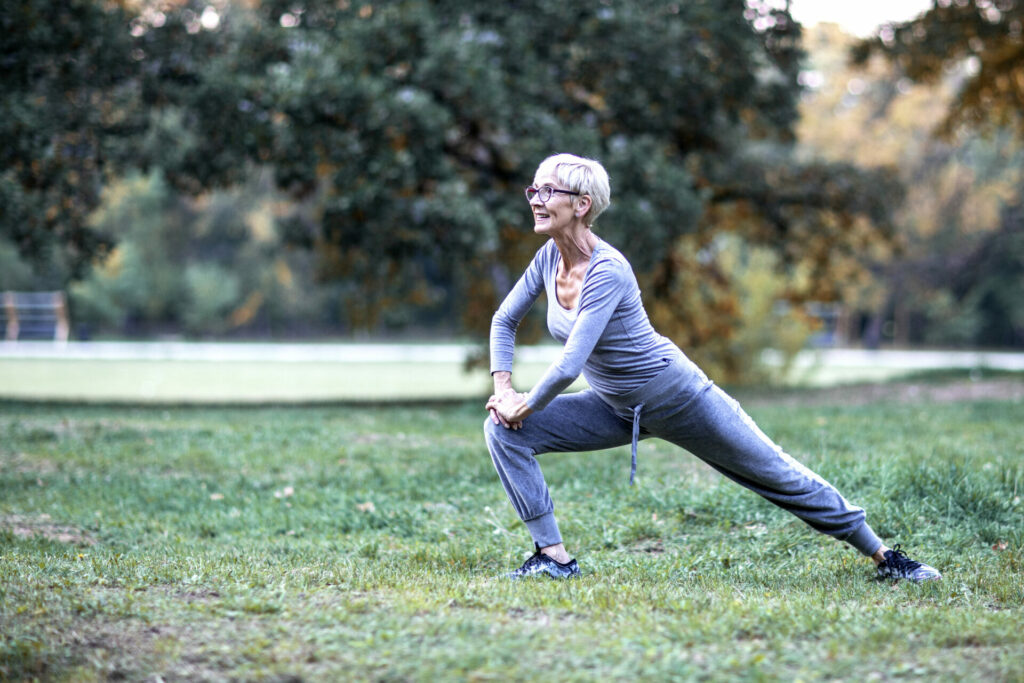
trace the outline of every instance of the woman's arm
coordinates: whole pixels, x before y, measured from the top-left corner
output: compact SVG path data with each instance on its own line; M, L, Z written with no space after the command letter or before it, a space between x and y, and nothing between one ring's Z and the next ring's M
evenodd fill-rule
M539 250L524 273L506 297L493 316L490 331L490 355L492 375L497 372L511 372L513 368L514 350L516 332L520 323L544 288L543 270L545 261L551 256L547 253L552 247L550 242Z
M498 371L491 374L494 384L494 394L499 395L512 388L511 379L511 372L505 371Z
M519 324L543 289L543 261L545 245L536 255L526 271L506 297L492 318L490 333L490 354L494 393L488 401L486 407L495 423L514 429L521 427L522 420L533 411L525 403L525 394L516 394L511 381L511 372L513 364L515 337Z

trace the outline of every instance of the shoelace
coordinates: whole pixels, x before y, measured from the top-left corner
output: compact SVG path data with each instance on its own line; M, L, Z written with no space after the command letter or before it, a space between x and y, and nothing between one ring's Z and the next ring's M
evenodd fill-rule
M569 563L563 564L559 563L552 558L546 556L538 550L528 559L527 559L519 569L513 571L510 575L521 576L536 573L530 570L534 567L543 564L547 559L560 567L568 567Z
M891 555L885 562L894 568L911 571L920 567L921 563L910 559L902 549L900 544L896 544L891 550Z
M538 550L528 558L521 567L513 572L513 574L521 574L526 572L530 568L542 562L542 553Z
M543 560L542 555L538 550L529 558L527 560L522 566L523 569L533 566L542 562Z

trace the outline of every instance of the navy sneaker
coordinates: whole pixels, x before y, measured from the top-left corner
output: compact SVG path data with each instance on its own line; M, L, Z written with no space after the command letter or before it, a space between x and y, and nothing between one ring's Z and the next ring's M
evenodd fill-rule
M921 581L942 579L940 572L929 566L910 559L901 549L901 545L897 544L891 549L885 552L883 562L876 566L878 578L883 579L889 578L896 579L906 578L916 583Z
M575 559L563 564L542 553L539 547L535 544L536 551L521 567L507 574L508 579L516 579L541 574L546 574L554 579L570 578L580 576L580 570Z

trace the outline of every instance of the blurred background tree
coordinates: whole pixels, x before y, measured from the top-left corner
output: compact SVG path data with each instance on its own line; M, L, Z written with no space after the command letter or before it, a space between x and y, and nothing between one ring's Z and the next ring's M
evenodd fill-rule
M95 330L114 330L130 336L154 336L184 333L195 336L224 336L243 329L247 334L284 338L322 334L337 329L337 321L323 319L335 290L312 281L314 254L284 246L275 224L275 213L287 205L264 176L255 175L242 185L205 194L198 200L175 193L159 170L144 176L134 173L108 186L101 206L91 217L90 226L117 241L108 258L96 265L89 277L71 286L81 336L89 336Z
M562 150L600 158L613 176L613 205L596 229L634 262L654 322L720 378L751 377L763 347L799 348L818 323L803 304L844 300L852 286L884 270L897 244L893 218L904 197L896 159L862 160L796 146L806 73L801 31L782 3L733 0L620 3L479 3L460 0L198 2L194 0L130 3L17 1L5 16L4 69L5 153L0 249L6 287L36 287L43 262L62 287L73 280L73 315L97 334L256 336L391 334L484 336L492 311L538 246L521 191L544 156ZM88 194L74 189L83 172L61 159L61 141L71 131L88 141ZM521 330L524 342L539 338L539 315Z
M882 343L1004 347L1024 345L1024 305L1014 293L1024 291L1024 225L1021 221L1024 155L1020 110L1024 73L1022 26L1024 11L1019 2L981 2L938 3L915 21L881 28L877 37L866 41L843 35L836 26L819 26L805 37L810 55L799 135L803 155L853 163L865 168L881 165L897 169L908 196L894 218L898 233L896 256L876 261L871 270L877 277L848 282L844 299L853 314L846 318L846 333L872 347Z
M71 279L83 276L95 260L101 258L110 244L110 238L87 227L88 215L97 207L113 150L129 134L129 121L136 110L138 62L132 55L132 38L128 31L128 15L117 6L96 2L52 2L48 0L22 0L6 3L0 15L0 186L0 255L7 277L12 279L16 261L27 267L27 272L19 271L26 288L61 288Z
M993 133L999 127L1015 127L1019 135L1024 135L1024 117L1021 112L1024 101L1024 5L1018 0L935 0L932 7L913 21L881 27L876 37L858 42L852 53L853 63L863 65L874 55L882 56L898 69L899 73L916 82L936 85L947 79L952 69L964 74L938 131L949 136L964 128L985 129Z

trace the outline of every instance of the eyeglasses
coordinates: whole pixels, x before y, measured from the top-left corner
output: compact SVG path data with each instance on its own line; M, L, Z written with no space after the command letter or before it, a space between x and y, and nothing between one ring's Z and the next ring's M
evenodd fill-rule
M579 196L582 193L572 191L557 189L546 185L539 188L532 187L532 186L525 188L526 197L530 202L536 195L543 204L549 201L554 193Z

